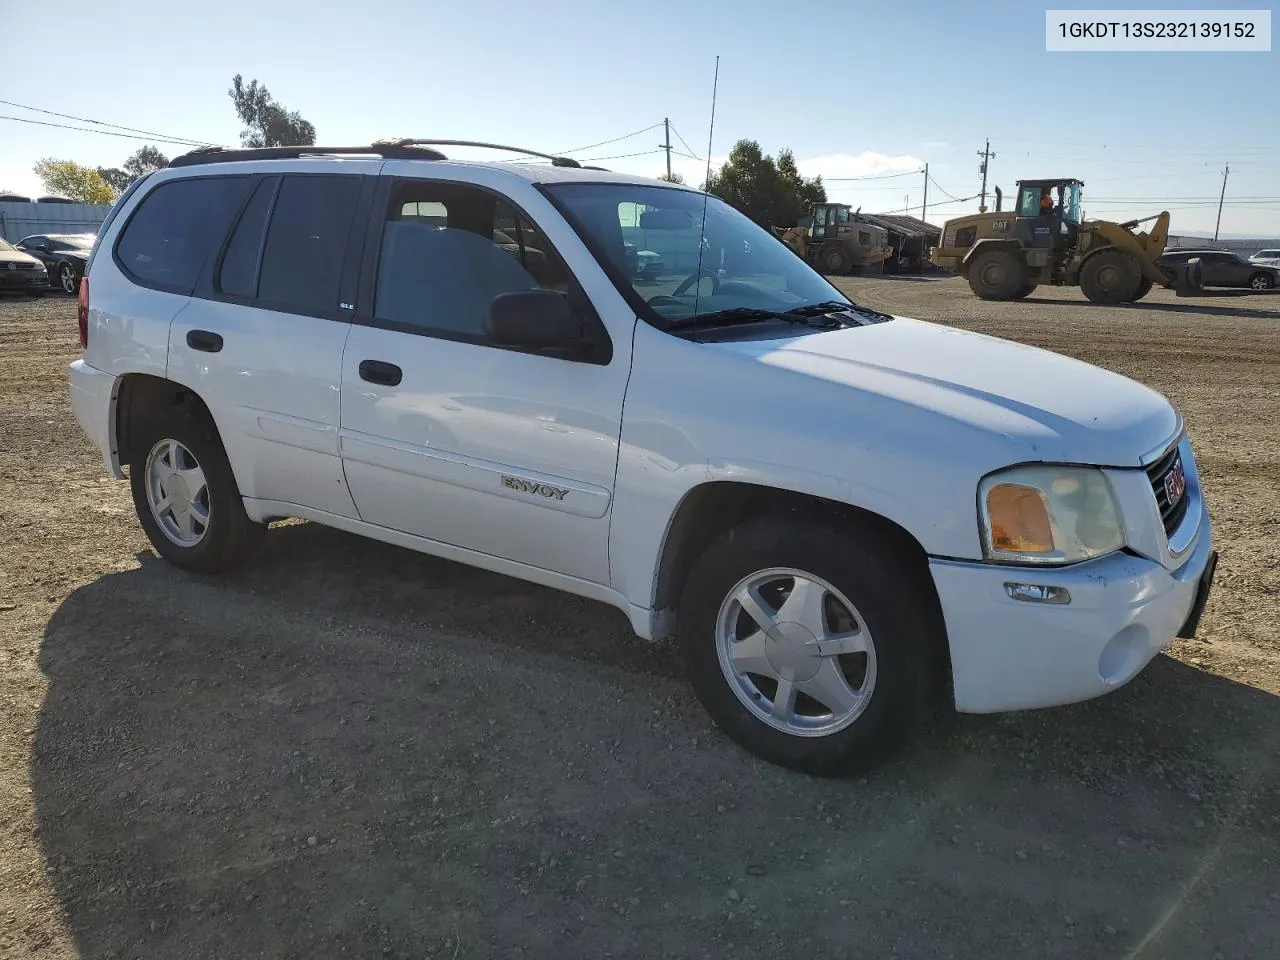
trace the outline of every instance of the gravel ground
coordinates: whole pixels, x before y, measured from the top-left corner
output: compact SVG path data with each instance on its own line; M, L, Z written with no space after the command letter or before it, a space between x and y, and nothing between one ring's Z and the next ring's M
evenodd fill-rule
M1158 290L1138 307L1099 308L1064 290L1014 304L980 303L961 281L850 279L841 285L864 303L1057 349L1137 378L1169 395L1188 418L1223 552L1215 591L1197 640L1179 641L1125 689L1097 701L1052 711L946 719L898 760L860 781L820 781L758 763L715 732L685 685L670 650L633 639L621 614L587 601L304 523L278 524L249 568L222 580L195 579L156 560L134 520L126 486L109 479L68 409L65 364L77 354L71 300L0 300L0 957L539 957L1262 958L1280 957L1280 407L1280 296L1228 295L1185 301Z

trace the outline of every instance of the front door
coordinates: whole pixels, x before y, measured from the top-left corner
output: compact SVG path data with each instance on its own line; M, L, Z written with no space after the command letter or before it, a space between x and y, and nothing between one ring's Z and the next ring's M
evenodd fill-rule
M389 161L368 238L359 309L343 358L341 448L346 477L361 520L439 542L597 583L608 583L608 524L617 461L623 399L630 360L630 335L610 337L581 292L582 281L609 284L593 259L548 202L531 188L521 195L524 210L498 192L470 185L395 176L412 168ZM566 359L494 346L483 331L490 302L502 293L543 288L565 293L607 351L593 359ZM525 210L533 210L547 227L541 230Z

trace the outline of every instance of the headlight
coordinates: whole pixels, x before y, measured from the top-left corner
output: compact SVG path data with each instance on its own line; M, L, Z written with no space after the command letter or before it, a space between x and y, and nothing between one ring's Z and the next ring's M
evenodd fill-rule
M1112 552L1124 546L1123 528L1109 484L1101 469L1033 464L990 474L979 486L979 510L986 558L1006 562L1057 564L1073 563Z

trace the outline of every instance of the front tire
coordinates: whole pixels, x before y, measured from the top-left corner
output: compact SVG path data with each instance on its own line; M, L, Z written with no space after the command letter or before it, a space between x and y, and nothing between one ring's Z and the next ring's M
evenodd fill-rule
M1105 249L1086 260L1080 272L1080 286L1086 297L1092 302L1111 305L1134 301L1143 278L1137 262L1132 255L1117 249Z
M249 519L217 431L206 414L175 407L159 412L131 438L130 482L137 515L153 547L165 560L185 570L202 573L220 572L238 565L257 547L266 527Z
M1271 275L1259 272L1253 275L1249 281L1249 287L1256 291L1264 291L1272 289L1275 285L1275 281Z
M852 259L847 251L839 246L830 246L822 250L821 259L823 274L844 276L852 270Z
M973 292L982 299L1003 301L1017 298L1019 293L1027 284L1026 267L1021 258L1005 248L978 253L969 267L969 283Z
M737 743L765 760L816 775L843 776L867 770L891 755L924 716L938 688L945 638L932 585L895 541L821 518L794 514L750 519L727 532L698 558L686 583L679 606L678 637L693 688L717 725Z
M77 294L79 283L79 279L74 267L69 263L64 262L60 267L58 273L60 287L65 294L72 295Z
M1130 302L1136 302L1142 300L1149 293L1153 286L1153 281L1149 278L1143 277L1140 283L1137 291Z
M1027 281L1015 294L1013 299L1025 299L1037 288L1037 284Z

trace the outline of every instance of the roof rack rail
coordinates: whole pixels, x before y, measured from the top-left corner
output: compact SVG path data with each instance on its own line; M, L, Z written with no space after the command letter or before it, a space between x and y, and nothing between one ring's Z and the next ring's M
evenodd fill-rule
M459 146L485 148L506 151L550 160L553 166L575 168L581 168L581 164L575 159L512 146L493 143L461 140L433 139L401 139L399 140L381 140L374 146L401 147Z
M215 146L198 148L171 160L168 167L178 167L214 163L274 159L291 159L303 157L332 155L349 156L372 155L390 159L445 160L446 156L438 151L416 146L400 141L380 141L372 145L328 147L320 146L295 146L260 148L229 149Z

